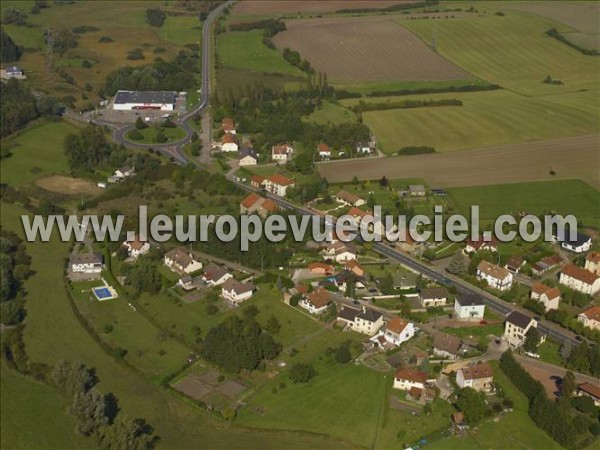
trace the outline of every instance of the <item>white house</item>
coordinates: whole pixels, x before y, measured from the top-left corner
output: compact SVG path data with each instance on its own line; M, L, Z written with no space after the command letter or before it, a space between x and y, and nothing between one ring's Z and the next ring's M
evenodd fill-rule
M70 264L72 273L101 273L103 266L103 259L102 255L94 253L80 253L71 256Z
M164 256L164 264L172 270L179 273L189 274L199 270L203 267L202 263L194 259L190 251L184 248L177 248L167 252Z
M578 321L582 323L586 327L593 329L600 330L600 306L592 306L578 315Z
M221 141L221 151L224 152L237 152L239 148L238 141L234 134L226 133L222 136Z
M355 148L357 154L364 154L369 155L374 152L374 147L373 143L367 142L357 142Z
M563 268L560 274L559 282L564 285L584 294L593 295L600 291L600 276L582 268L571 264L569 264Z
M139 258L138 257L147 253L150 251L150 244L146 240L142 240L139 235L135 235L133 240L131 241L126 240L122 245L123 247L127 249L129 256L135 259Z
M399 346L413 337L415 333L414 325L410 322L399 317L395 317L388 321L387 321L383 329L379 333L385 340L387 342L393 346Z
M485 362L485 363L474 364L460 369L456 372L456 383L461 388L471 388L477 391L488 393L494 391L493 378L493 370L489 363Z
M177 93L173 91L131 91L119 90L116 94L113 104L113 110L142 110L146 109L168 111L174 111Z
M359 309L344 305L338 314L337 320L342 323L346 324L347 327L355 331L372 336L383 326L383 315L377 311L364 307Z
M6 79L14 78L19 79L25 79L26 77L23 72L23 71L20 67L16 66L12 66L6 68L1 71L1 78Z
M434 307L445 306L447 302L448 296L448 292L445 288L441 288L423 288L419 294L419 298L422 306L426 308L430 307Z
M505 341L513 348L518 348L524 343L527 332L533 327L537 328L538 322L534 319L518 311L512 311L507 317L505 322L504 337ZM541 335L541 342L545 341L545 336Z
M454 308L454 314L457 319L464 320L479 320L483 319L485 310L485 304L482 299L475 296L458 296L455 301Z
M597 275L600 275L600 252L591 252L586 256L585 265L585 269Z
M272 152L271 156L273 161L278 162L286 162L291 160L294 150L290 145L286 144L281 144L272 146Z
M228 279L222 286L222 295L225 300L229 305L234 306L239 306L239 304L251 298L256 289L255 285L251 282L242 283L238 281L233 279Z
M486 281L490 287L503 291L510 289L512 285L513 278L513 274L507 269L488 262L489 261L482 260L477 267L477 279Z
M211 286L216 286L220 285L233 278L233 275L227 271L223 268L211 262L205 269L201 279L208 285Z
M340 190L335 197L336 202L346 205L356 207L362 206L366 203L364 199L354 194L344 190Z
M287 189L295 186L295 182L292 180L280 174L273 174L267 178L262 181L262 186L268 191L278 196L285 197L287 193Z
M134 175L135 173L134 168L129 166L123 166L115 171L114 176L119 179L122 180L130 177Z
M258 160L258 156L253 149L247 148L242 148L239 153L239 167L257 165Z
M564 248L575 253L582 253L590 250L592 245L592 241L591 237L581 233L577 232L575 238L572 240L566 230L565 231L566 236L562 240L555 236L554 237L554 241L560 244Z
M329 160L331 157L331 147L324 143L322 143L317 146L318 155L321 160Z
M538 301L544 304L546 313L547 312L552 309L558 309L561 297L560 290L557 288L552 288L542 283L537 282L533 285L530 298Z
M333 300L330 292L325 289L321 287L310 293L305 295L299 302L299 306L305 309L313 314L323 314L327 309Z
M428 379L427 373L408 368L402 368L397 370L394 377L394 381L393 388L408 391L413 388L424 389Z
M333 260L339 263L344 263L353 260L357 260L356 246L351 242L347 242L337 241L329 244L327 246L322 252L323 257L325 261Z
M473 240L469 238L465 243L466 245L464 249L465 253L471 253L476 252L480 250L486 250L496 252L498 247L498 241L493 235L491 238L487 239L482 238Z

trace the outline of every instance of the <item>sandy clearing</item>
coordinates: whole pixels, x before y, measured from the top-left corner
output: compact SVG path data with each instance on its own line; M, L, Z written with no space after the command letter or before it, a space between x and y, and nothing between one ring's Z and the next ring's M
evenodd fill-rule
M600 135L593 134L574 137L540 141L446 153L398 157L363 159L335 162L319 163L318 172L330 182L341 182L350 181L355 175L360 179L379 179L384 175L389 179L412 178L423 178L430 186L449 187L487 185L560 179L580 179L600 189ZM549 173L551 167L557 173L553 177Z
M96 195L102 192L102 189L92 182L90 181L59 175L53 175L36 180L36 185L49 191L67 195L77 195L81 194L90 195Z

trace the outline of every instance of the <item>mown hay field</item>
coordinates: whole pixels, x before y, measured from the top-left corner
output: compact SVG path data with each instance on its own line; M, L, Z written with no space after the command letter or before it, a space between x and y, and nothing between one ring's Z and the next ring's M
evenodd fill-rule
M273 41L278 48L290 48L299 52L303 58L309 61L316 71L326 73L332 82L381 81L410 81L417 80L424 81L461 80L472 78L468 73L436 53L414 34L386 16L331 18L292 20L286 21L287 29L274 37Z

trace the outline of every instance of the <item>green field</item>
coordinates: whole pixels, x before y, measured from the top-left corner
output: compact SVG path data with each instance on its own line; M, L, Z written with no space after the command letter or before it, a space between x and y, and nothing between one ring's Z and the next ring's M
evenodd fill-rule
M537 215L549 211L555 211L561 215L572 214L582 220L600 218L600 204L598 200L599 192L589 185L579 180L556 180L558 181L524 183L474 187L454 188L448 189L449 195L456 206L457 210L463 214L468 214L471 205L479 205L481 219L490 219L495 218L502 214L516 214L520 211L526 211Z
M313 113L306 117L307 121L318 124L337 124L351 122L356 122L357 118L351 111L336 104L325 101L321 108L315 110Z
M494 371L494 382L500 386L508 398L514 402L514 411L500 417L499 421L485 420L475 429L471 429L468 435L461 437L453 437L440 440L431 444L428 448L443 450L461 450L502 449L561 449L562 447L533 423L528 414L528 400L510 381L500 370L496 361L491 361Z
M126 134L126 139L134 143L143 144L149 144L158 143L156 137L159 130L153 126L148 127L137 131L139 131L143 135L143 139L137 140L132 139L130 136L131 131ZM186 137L186 131L179 127L162 127L164 134L168 140L167 142L176 142Z
M30 128L10 137L2 142L2 146L9 146L12 156L2 160L0 167L0 176L1 182L15 186L31 184L35 179L54 174L68 172L67 158L64 152L63 141L68 134L78 131L76 127L65 121L37 124Z
M527 95L555 94L585 89L598 90L598 64L596 58L584 55L544 34L547 30L553 27L562 28L555 22L538 16L506 10L504 18L489 14L483 17L448 20L425 20L401 21L402 24L429 43L436 27L436 48L439 53L464 69L480 78ZM564 85L560 86L544 84L542 80L547 76L563 81Z
M95 441L73 433L75 422L74 418L65 414L69 403L53 388L23 376L6 367L3 361L0 365L0 381L2 396L0 404L0 419L1 423L0 446L5 449L18 450L37 449L96 448Z
M267 73L276 73L290 75L304 78L304 73L284 60L280 52L269 48L262 43L262 30L254 30L246 32L229 32L217 35L217 54L219 62L223 67L236 68Z
M434 147L438 151L449 151L523 142L596 133L600 122L598 91L579 92L562 95L539 97L527 97L505 90L467 93L428 94L412 96L341 100L343 105L354 105L360 100L370 103L411 100L460 99L464 106L452 106L381 110L364 112L363 119L377 138L380 150L393 155L400 147L425 145Z

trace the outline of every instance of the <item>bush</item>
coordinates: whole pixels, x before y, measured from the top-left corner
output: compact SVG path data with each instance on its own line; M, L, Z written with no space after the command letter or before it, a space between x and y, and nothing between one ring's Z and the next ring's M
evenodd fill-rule
M128 137L133 140L143 140L144 138L143 134L137 129L133 129L128 133Z
M434 147L426 146L407 146L399 149L397 153L399 155L410 156L408 155L426 154L435 153L436 151Z
M146 10L146 22L152 26L156 27L160 27L163 25L166 18L166 14L159 8L150 8Z
M138 48L132 50L130 50L127 55L127 59L130 60L141 60L145 59L145 57L142 50Z
M92 63L89 60L85 59L84 59L81 64L81 67L84 68L90 68L92 67Z
M115 41L109 36L103 36L99 38L99 42L102 43L109 43Z
M141 130L147 128L148 126L141 117L136 118L135 127L139 130Z
M345 363L349 362L352 358L352 357L351 353L347 345L341 345L336 351L335 356L335 360L339 363Z
M289 378L295 383L306 383L317 374L317 373L313 366L309 364L301 363L295 363L290 369L289 374Z

